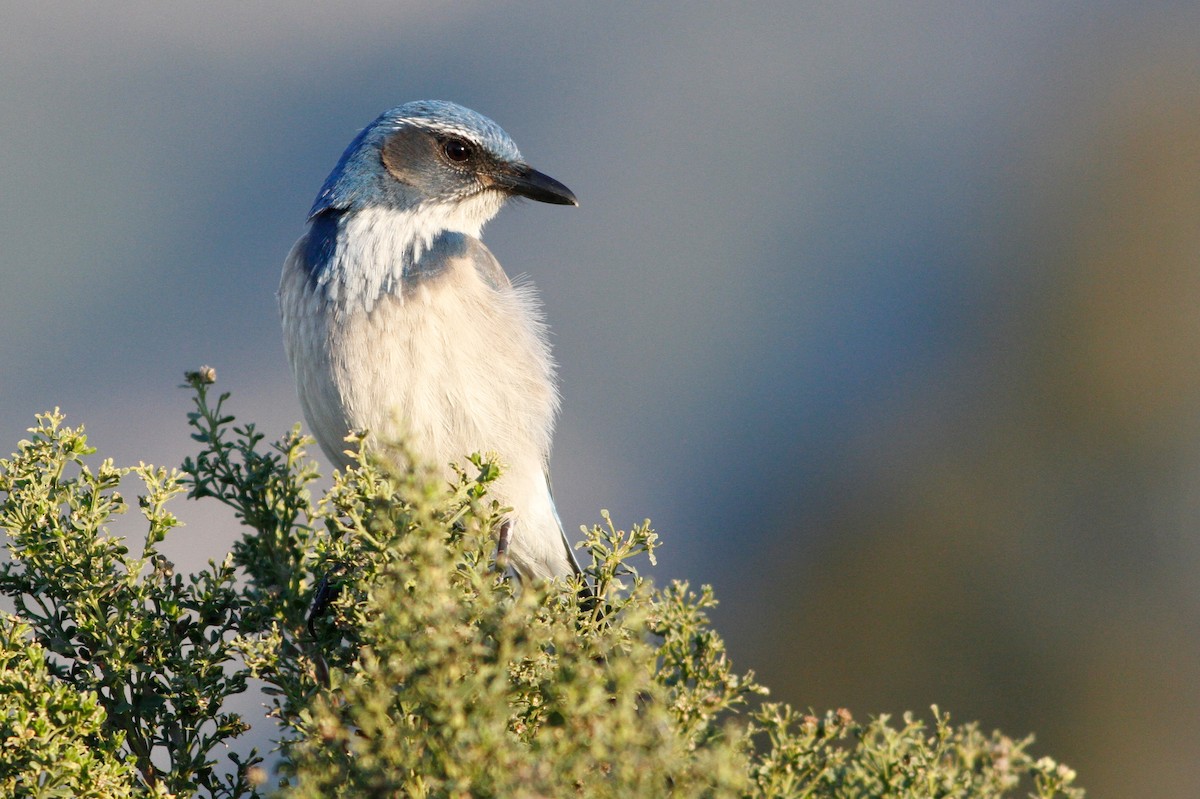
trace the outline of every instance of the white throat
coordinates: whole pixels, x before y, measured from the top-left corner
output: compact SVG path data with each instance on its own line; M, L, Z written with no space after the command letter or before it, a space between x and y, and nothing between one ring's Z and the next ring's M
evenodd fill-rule
M401 297L405 281L421 279L421 258L426 255L439 235L450 232L478 238L484 225L498 212L507 197L498 192L487 191L453 203L425 203L403 210L380 207L372 207L347 213L340 221L332 260L316 276L316 287L326 298L346 311L370 312L380 297L386 295Z

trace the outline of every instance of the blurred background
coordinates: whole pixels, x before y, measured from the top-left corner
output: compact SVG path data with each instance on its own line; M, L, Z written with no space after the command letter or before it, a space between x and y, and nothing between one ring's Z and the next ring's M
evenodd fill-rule
M569 529L595 522L602 507L624 525L650 516L665 539L655 577L713 584L723 603L715 615L738 667L755 669L779 699L819 709L846 706L859 716L939 705L956 719L1038 736L1037 750L1069 762L1094 798L1200 793L1200 250L1200 9L1194 4L1124 2L647 4L358 2L165 5L147 1L116 4L5 4L0 40L0 451L11 452L37 412L60 405L108 457L173 465L190 452L182 371L212 363L236 413L276 437L301 418L281 346L274 296L279 269L317 190L350 138L382 110L413 98L451 98L496 119L534 165L569 185L582 200L578 211L527 203L504 211L484 237L504 265L538 284L554 334L564 402L553 462L556 492ZM182 502L176 553L183 566L222 556L238 531L219 510Z

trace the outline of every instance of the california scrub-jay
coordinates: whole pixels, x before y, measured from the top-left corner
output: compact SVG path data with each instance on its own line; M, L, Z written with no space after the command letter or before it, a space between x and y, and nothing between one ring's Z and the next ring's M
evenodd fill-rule
M550 578L580 571L557 514L548 482L547 467L558 400L550 349L538 299L529 285L515 285L479 238L482 228L512 195L552 204L578 205L571 190L527 165L511 139L492 119L445 101L416 101L384 112L352 141L322 187L309 214L309 228L292 249L283 267L279 295L286 351L293 370L304 415L323 451L337 466L348 466L345 438L352 430L366 430L383 440L405 439L417 455L443 467L476 451L498 454L503 475L492 486L493 496L511 509L510 563L523 578Z

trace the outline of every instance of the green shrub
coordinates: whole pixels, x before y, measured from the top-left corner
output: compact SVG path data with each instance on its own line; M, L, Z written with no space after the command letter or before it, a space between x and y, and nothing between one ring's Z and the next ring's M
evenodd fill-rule
M733 668L705 612L716 603L710 590L678 583L656 588L634 565L653 560L659 540L647 523L619 531L607 516L586 534L587 581L519 586L496 568L495 541L502 510L487 495L499 467L476 455L467 460L451 486L399 447L366 452L317 499L309 491L317 475L298 429L270 446L252 425L239 426L223 411L228 395L210 398L211 369L188 375L197 409L188 418L201 450L179 469L93 467L83 430L66 427L58 411L42 416L10 460L0 460L0 522L8 533L11 561L0 568L0 586L20 619L0 619L0 708L3 712L0 796L417 797L923 797L1082 796L1069 769L1028 753L1030 742L951 723L935 706L931 727L907 713L898 725L885 716L857 723L845 709L814 716L756 699L765 689ZM157 550L178 521L165 506L183 492L229 505L246 529L230 554L185 579ZM277 726L278 764L270 777L258 752L237 746L248 725L224 705L253 678L263 681ZM106 530L112 516L127 508L117 486L126 477L139 479L147 533L138 550Z

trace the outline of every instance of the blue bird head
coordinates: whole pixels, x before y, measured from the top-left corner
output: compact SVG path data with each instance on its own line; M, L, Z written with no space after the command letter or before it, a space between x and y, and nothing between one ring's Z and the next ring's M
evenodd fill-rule
M312 220L328 211L349 212L375 207L409 210L424 205L457 206L466 202L478 207L477 215L490 218L509 196L521 196L547 203L578 205L575 196L566 186L526 165L513 140L492 120L462 106L447 101L425 100L407 103L381 114L352 141L323 185L309 213Z

